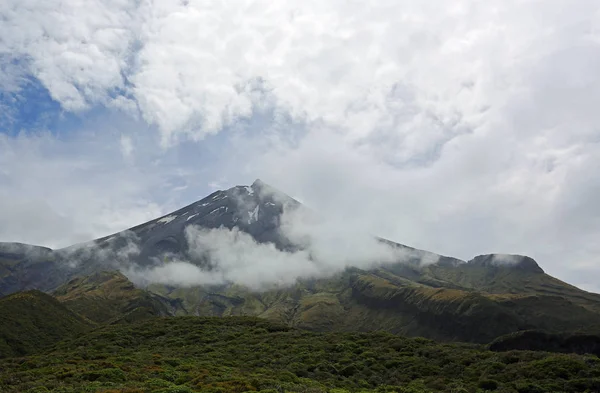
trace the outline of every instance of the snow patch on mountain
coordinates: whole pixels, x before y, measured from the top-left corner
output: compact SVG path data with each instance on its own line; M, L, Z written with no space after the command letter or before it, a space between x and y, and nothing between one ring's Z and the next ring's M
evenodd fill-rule
M175 215L170 215L165 217L164 217L156 221L158 222L156 223L167 224L171 222L177 218L177 216Z
M185 220L188 221L199 215L199 213L195 213L197 214L194 214L190 216Z
M248 223L249 224L258 220L259 205L257 205L252 212L248 212L249 216Z
M221 209L225 208L222 206L217 208L216 208L209 212L209 215L221 210Z

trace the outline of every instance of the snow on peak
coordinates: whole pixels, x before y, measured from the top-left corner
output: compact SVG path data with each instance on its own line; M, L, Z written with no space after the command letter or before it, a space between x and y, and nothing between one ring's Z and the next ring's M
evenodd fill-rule
M157 223L162 223L167 224L176 219L178 217L175 215L171 215L164 217L158 220L157 219Z
M249 196L255 195L254 194L254 189L253 191L252 187L248 186L244 186L244 187L246 190Z
M253 211L247 213L249 214L248 224L250 224L254 221L257 221L258 219L259 205L257 205L254 209Z

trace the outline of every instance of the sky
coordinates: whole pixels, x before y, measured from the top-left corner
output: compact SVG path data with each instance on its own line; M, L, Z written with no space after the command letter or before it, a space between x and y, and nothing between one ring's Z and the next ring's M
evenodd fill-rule
M600 23L600 4L595 0L512 0L494 1L372 0L239 1L181 0L4 0L0 4L0 241L16 241L58 248L116 232L175 210L214 191L260 179L298 199L316 211L394 241L466 260L491 252L525 254L535 258L546 272L588 290L600 292L600 202Z

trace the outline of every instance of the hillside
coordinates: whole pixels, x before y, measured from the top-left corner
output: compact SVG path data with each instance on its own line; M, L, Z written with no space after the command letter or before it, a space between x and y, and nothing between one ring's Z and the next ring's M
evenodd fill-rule
M80 335L94 327L93 323L78 315L63 305L50 295L35 290L14 294L0 299L0 357L19 356L40 351L63 339Z
M513 263L498 264L492 262L497 255L481 255L466 263L451 267L437 264L426 267L423 271L423 281L428 278L456 285L462 288L496 294L520 294L550 296L566 298L573 302L600 313L600 295L587 292L546 274L533 259L523 256L512 255L501 257L513 259Z
M391 392L407 393L432 392L472 392L495 391L507 393L544 392L591 392L600 390L600 358L589 355L573 355L515 351L495 353L478 346L442 344L420 338L410 339L386 333L319 333L298 330L254 318L213 318L178 317L152 319L138 323L107 326L72 341L63 342L44 355L1 360L0 390L5 393L22 392L125 392L132 393L247 392L251 391L300 393Z
M438 340L486 343L501 335L528 329L541 329L560 332L567 331L600 332L600 314L573 302L566 297L526 294L491 294L472 290L449 288L436 288L412 282L383 269L368 272L358 269L350 269L331 278L318 280L302 281L290 288L263 292L253 292L239 286L233 286L222 289L201 287L183 288L170 288L160 285L151 285L148 289L174 299L180 299L189 314L204 316L256 316L289 326L318 331L374 331L381 330L409 336L422 336Z
M137 288L123 275L118 272L99 272L88 276L75 278L58 288L53 294L58 300L72 310L97 323L113 323L123 319L129 321L159 316L167 316L175 314L177 303Z

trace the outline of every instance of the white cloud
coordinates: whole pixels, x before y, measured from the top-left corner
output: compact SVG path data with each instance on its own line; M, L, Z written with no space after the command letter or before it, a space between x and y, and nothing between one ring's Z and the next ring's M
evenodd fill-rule
M339 227L325 221L315 221L298 211L289 211L284 214L282 232L290 240L301 248L293 252L280 251L271 243L257 243L250 235L235 228L231 230L226 228L208 229L192 226L186 228L186 237L189 248L188 254L190 261L177 260L149 267L131 266L125 268L125 274L138 284L159 283L184 286L207 285L217 285L233 283L257 290L290 285L301 279L326 277L342 271L347 267L370 268L387 263L406 262L410 259L422 259L423 263L436 262L419 252L393 248L383 243L378 242L369 235L352 229L341 231Z
M346 220L327 219L319 216L312 212L307 212L303 209L287 209L281 217L280 232L293 243L309 251L311 258L317 261L321 269L335 271L351 266L363 268L369 268L378 264L382 264L406 261L406 258L413 257L420 258L418 251L413 254L403 249L395 249L375 239L375 234L364 231L360 225L348 225Z
M100 265L103 270L120 269L124 269L132 263L133 258L137 257L140 253L139 244L139 239L135 233L131 231L123 231L104 240L104 245L108 244L110 247L98 247L96 242L88 241L66 247L56 251L60 256L62 261L68 264L71 268L80 267L85 267L86 263L91 261L94 266Z
M587 268L599 274L600 213L596 199L600 185L600 112L595 108L600 100L600 6L596 0L530 2L509 0L492 4L471 0L448 3L435 0L352 2L338 0L218 2L208 1L60 1L8 0L0 4L0 63L19 57L67 111L98 105L109 105L140 116L157 127L163 147L185 138L198 141L230 127L241 130L209 165L203 165L203 184L215 179L246 183L257 176L306 202L317 211L324 210L351 225L409 244L464 258L487 252L525 253L537 258L549 273L590 285L577 270ZM83 216L99 209L67 209L57 190L43 195L49 183L36 175L25 176L13 163L10 172L21 173L3 195L41 195L51 208L40 208L39 217ZM123 216L132 202L150 188L138 184L147 178L131 176L127 182L110 185L126 189L109 211L124 224L143 219L145 214ZM56 154L43 167L28 165L28 173L73 173L79 161L64 162ZM100 206L95 193L63 177L58 180L87 205ZM5 199L6 216L16 220L18 210L14 199ZM14 72L0 82L14 89L22 73ZM39 234L23 221L21 232L38 240L48 235ZM40 196L30 206L40 206Z
M15 241L47 246L54 248L67 246L109 234L157 217L172 206L156 199L163 191L160 187L169 171L168 168L154 168L145 160L138 166L126 165L120 153L118 138L95 138L89 130L68 141L60 140L50 134L22 134L13 138L0 133L0 241ZM149 199L149 190L153 191L152 199Z
M123 77L128 66L128 62L135 36L135 2L124 0L64 1L8 0L0 4L0 14L4 22L0 26L0 53L9 53L16 57L20 57L28 61L30 70L48 89L53 98L58 101L66 110L83 110L93 103L108 101L112 91L124 87L125 83Z
M133 145L132 138L129 136L125 135L121 135L120 143L121 153L125 159L130 160L132 159L132 155L134 151L134 147Z
M354 138L370 137L374 131L396 141L396 159L406 159L490 120L515 99L530 94L535 79L549 80L569 58L593 57L598 45L598 34L591 28L598 20L598 4L593 1L571 2L555 0L542 3L509 1L493 6L470 0L441 5L439 1L388 2L305 1L301 3L289 1L216 2L171 0L142 2L121 0L85 2L20 0L5 2L0 10L7 21L0 32L4 40L0 51L30 58L31 69L65 108L76 110L123 94L136 100L145 119L161 127L165 143L180 134L196 139L215 132L236 119L249 116L261 95L254 94L257 77L279 105L297 118L323 122L345 130ZM584 86L595 68L588 62L576 60L585 77L572 77L554 83Z
M491 132L484 136L473 134L457 138L445 147L436 161L424 166L399 168L384 162L371 150L358 147L331 133L323 131L306 137L298 147L273 149L248 157L239 157L240 161L249 160L248 171L260 173L264 180L300 197L309 206L344 223L341 228L359 228L405 244L464 259L480 254L497 252L526 254L537 259L546 271L559 277L570 277L571 282L578 283L577 270L585 267L599 269L598 248L592 239L600 235L600 211L592 200L600 185L599 166L600 144L591 144L562 148L540 148L535 140L505 138L501 131Z

